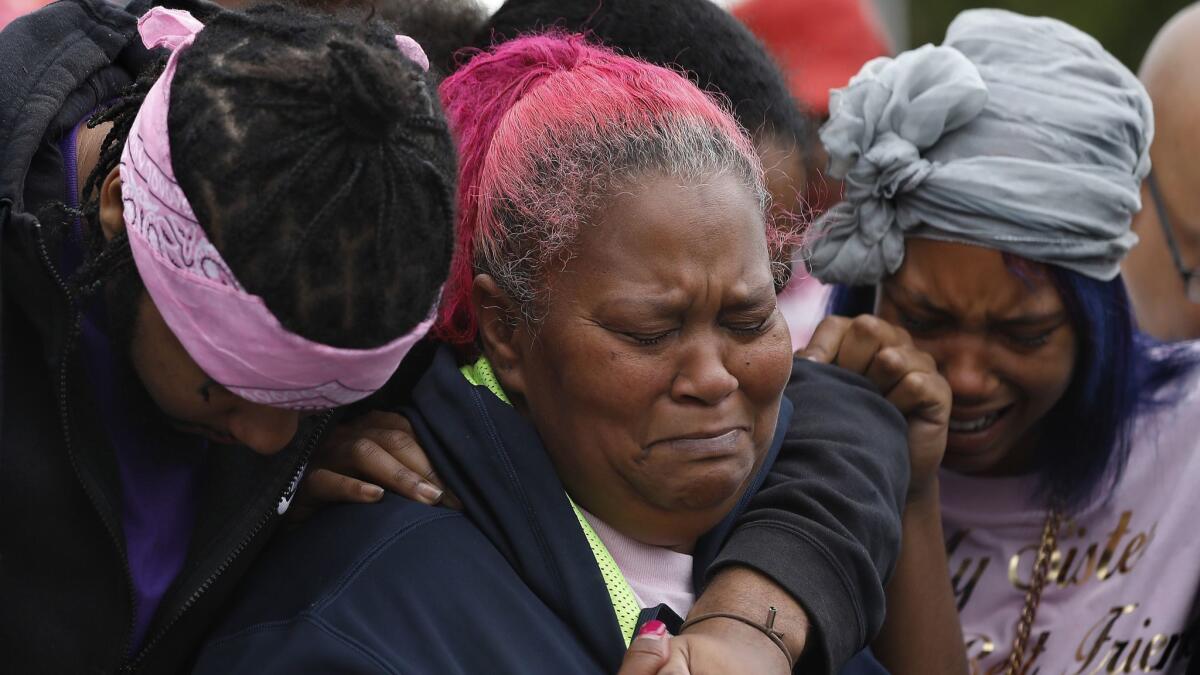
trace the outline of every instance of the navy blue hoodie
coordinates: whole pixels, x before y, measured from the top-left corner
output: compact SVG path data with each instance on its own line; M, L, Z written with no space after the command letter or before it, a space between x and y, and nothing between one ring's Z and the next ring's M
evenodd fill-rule
M449 673L615 673L626 649L604 580L553 466L532 424L485 388L470 384L459 371L452 350L444 348L418 384L406 413L437 471L465 505L463 514L389 497L380 504L329 508L299 529L282 537L246 580L238 605L201 653L196 672L205 674L326 672ZM792 404L785 398L781 407L780 422L761 471L734 511L700 541L694 552L696 589L702 589L709 567L778 456L792 416Z
M58 142L102 103L116 99L155 56L141 45L136 30L137 16L149 3L127 10L105 0L61 0L12 22L0 32L0 486L0 670L5 673L178 673L195 651L238 580L280 521L277 505L291 491L317 441L316 420L310 422L289 448L268 459L243 448L211 447L198 471L197 515L185 561L152 617L142 617L149 631L143 643L135 646L136 598L123 519L123 492L117 457L88 374L78 328L84 307L67 294L61 237L54 236L61 214L48 206L67 198L67 160ZM200 0L170 0L204 18L216 8Z

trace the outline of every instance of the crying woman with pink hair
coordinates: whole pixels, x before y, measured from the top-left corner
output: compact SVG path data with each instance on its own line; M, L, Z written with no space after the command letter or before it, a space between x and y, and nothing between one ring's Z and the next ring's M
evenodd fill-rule
M247 583L238 606L200 655L199 672L614 673L650 673L691 662L691 672L790 672L800 658L831 673L874 632L837 589L805 600L824 617L832 604L848 612L838 635L810 639L800 601L758 594L752 581L741 587L752 606L744 611L706 602L705 587L732 569L790 590L805 573L806 556L788 540L803 528L778 515L803 488L789 457L830 447L864 446L906 467L903 420L865 381L830 367L793 359L787 325L776 306L797 234L784 220L769 217L769 199L755 146L722 105L677 73L591 45L582 37L552 35L517 39L479 55L443 84L440 93L460 150L457 244L434 331L442 343L402 410L437 475L462 504L462 513L386 496L380 504L328 508L279 541ZM875 527L895 533L905 487L875 476L880 493L842 496L833 484L813 486L833 512L847 499L875 504ZM752 649L735 660L712 646L736 631ZM854 557L838 529L821 555ZM843 588L860 580L822 579L814 563L813 583ZM855 419L837 421L839 409L855 410Z

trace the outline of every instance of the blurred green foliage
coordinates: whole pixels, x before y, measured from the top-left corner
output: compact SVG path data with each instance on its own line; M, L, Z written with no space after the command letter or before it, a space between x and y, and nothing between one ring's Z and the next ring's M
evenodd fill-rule
M1093 35L1112 53L1136 72L1146 49L1161 26L1178 11L1192 2L1185 0L995 0L983 3L954 0L910 0L909 7L910 29L910 44L916 46L927 43L939 43L950 21L962 10L973 7L994 7L1008 9L1025 14L1051 16L1065 21Z

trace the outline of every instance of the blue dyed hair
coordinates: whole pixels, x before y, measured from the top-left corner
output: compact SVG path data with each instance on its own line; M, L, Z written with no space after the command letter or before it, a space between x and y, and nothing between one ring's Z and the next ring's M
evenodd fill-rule
M1069 508L1079 506L1096 496L1107 497L1123 471L1131 452L1133 424L1140 412L1170 404L1174 400L1159 395L1161 388L1194 366L1192 357L1182 350L1163 349L1159 343L1137 331L1126 288L1120 276L1110 281L1099 281L1059 267L1047 265L1052 281L1059 293L1079 343L1073 378L1062 398L1046 416L1036 459L1041 480L1041 497L1059 501ZM849 317L874 312L875 287L836 287L830 300L830 313ZM1021 277L1027 261L1005 255L1009 268Z

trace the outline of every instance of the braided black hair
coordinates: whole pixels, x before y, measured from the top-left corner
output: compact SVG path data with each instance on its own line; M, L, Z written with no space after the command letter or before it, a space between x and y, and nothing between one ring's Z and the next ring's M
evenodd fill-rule
M702 89L719 92L729 99L739 121L758 141L769 140L803 148L810 137L810 123L791 94L779 68L760 41L735 18L710 0L508 0L492 17L474 43L481 48L519 35L553 29L584 33L617 50L655 64L683 68Z
M121 232L107 242L98 226L84 229L85 256L82 263L69 280L68 288L77 302L83 302L107 287L107 310L110 338L116 344L126 348L132 340L138 301L144 289L135 267L126 233ZM92 223L98 223L99 193L105 179L118 164L131 127L146 95L162 72L166 61L164 57L152 60L120 97L95 113L87 122L89 129L111 122L111 127L103 139L95 167L86 178L81 190L84 199L76 210L61 202L48 204L48 211L79 218ZM60 243L67 235L69 219L52 218L47 221L56 225L50 232Z
M375 21L351 23L335 17L266 5L243 12L218 12L181 57L172 86L168 123L174 172L207 234L246 291L259 295L286 328L314 341L346 348L370 348L386 343L424 319L447 273L452 247L455 152L434 92L420 69L398 53L391 32ZM128 94L90 123L113 122L96 169L84 185L89 195L117 163L134 116L157 72L144 72ZM94 202L83 209L94 215Z

